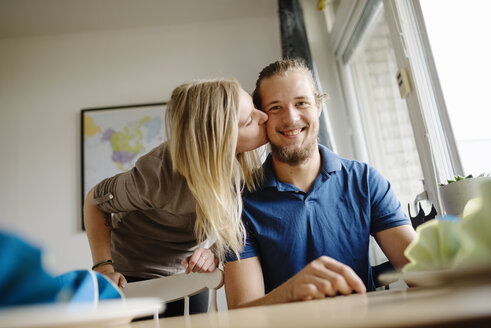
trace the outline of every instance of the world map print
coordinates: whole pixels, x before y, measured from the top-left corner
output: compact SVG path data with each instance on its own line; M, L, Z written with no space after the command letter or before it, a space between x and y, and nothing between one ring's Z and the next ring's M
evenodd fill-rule
M83 129L83 192L84 198L90 189L103 179L128 170L134 166L138 158L160 144L165 141L164 120L165 104L157 105L110 109L95 109L82 111Z

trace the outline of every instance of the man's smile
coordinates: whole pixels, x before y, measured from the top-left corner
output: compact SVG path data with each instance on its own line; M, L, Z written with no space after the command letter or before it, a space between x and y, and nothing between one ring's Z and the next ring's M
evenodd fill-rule
M279 131L281 134L290 137L295 136L301 133L306 128L297 128L295 129L286 130L282 131Z

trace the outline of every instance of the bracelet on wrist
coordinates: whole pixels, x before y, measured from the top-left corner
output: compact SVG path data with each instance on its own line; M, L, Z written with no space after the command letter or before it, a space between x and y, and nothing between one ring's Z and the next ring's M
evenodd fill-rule
M104 265L108 264L113 265L114 263L112 259L107 259L109 260L103 260L96 263L92 266L92 270L94 270L99 267L103 265Z

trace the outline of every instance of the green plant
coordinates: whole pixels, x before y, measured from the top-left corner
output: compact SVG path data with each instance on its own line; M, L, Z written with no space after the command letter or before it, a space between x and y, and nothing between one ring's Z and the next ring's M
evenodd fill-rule
M472 178L474 178L475 177L471 174L467 175L468 176L463 177L459 175L455 176L454 180L447 180L447 184L449 184L455 182ZM476 177L480 177L489 176L489 174L483 173ZM440 184L440 186L444 186L444 184Z

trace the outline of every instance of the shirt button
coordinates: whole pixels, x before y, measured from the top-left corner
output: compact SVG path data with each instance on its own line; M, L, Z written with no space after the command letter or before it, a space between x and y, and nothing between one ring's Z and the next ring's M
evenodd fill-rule
M109 193L108 198L112 200L114 198L113 194L110 194Z

